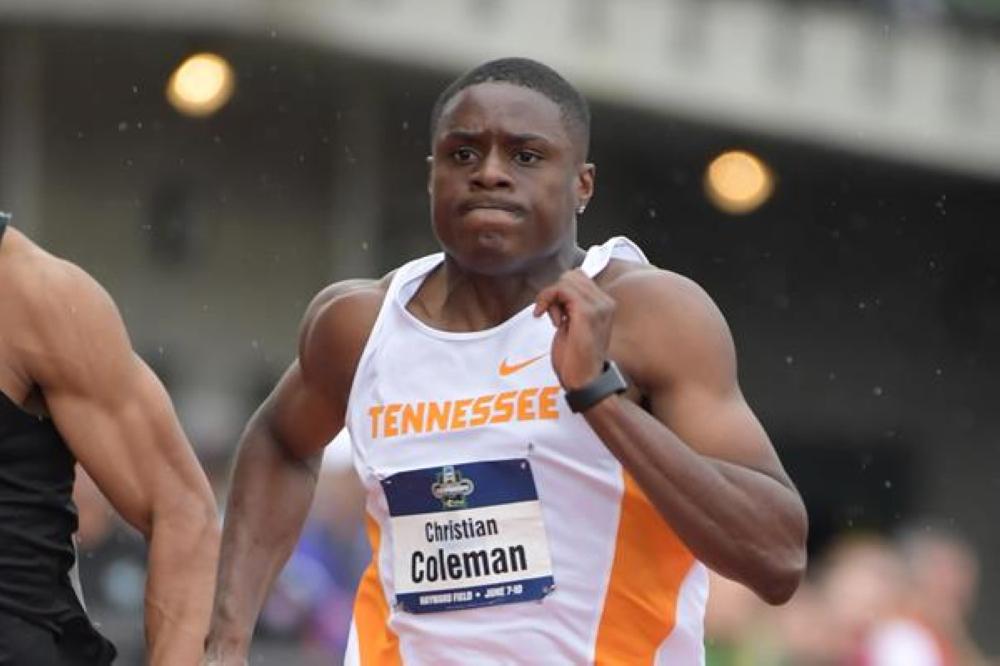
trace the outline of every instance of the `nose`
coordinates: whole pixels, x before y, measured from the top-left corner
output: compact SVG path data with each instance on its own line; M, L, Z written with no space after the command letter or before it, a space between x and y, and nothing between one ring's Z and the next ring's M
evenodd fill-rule
M474 187L485 189L509 189L514 185L508 169L507 161L501 150L494 149L489 151L481 161L476 169L472 173L472 183Z

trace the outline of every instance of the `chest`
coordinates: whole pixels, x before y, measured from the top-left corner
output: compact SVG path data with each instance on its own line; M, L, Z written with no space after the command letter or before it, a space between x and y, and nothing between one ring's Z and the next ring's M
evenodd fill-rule
M531 458L541 464L551 461L569 465L601 454L604 449L582 418L570 412L551 363L550 352L554 330L547 318L535 319L527 313L500 331L480 336L435 336L400 325L385 334L361 365L352 400L350 423L355 447L366 467L378 478L413 469L486 460Z

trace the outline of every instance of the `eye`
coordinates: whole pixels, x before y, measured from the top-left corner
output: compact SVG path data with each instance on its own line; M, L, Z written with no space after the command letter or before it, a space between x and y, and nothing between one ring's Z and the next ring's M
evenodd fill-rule
M451 153L453 159L460 164L466 164L472 162L475 158L475 153L472 149L465 147L460 147Z
M514 154L514 161L521 165L527 166L534 165L543 158L540 155L534 152L523 150Z

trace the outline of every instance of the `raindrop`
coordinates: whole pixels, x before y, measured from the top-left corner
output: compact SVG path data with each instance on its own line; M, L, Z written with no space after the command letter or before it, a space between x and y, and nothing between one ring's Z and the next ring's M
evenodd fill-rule
M873 395L877 397L879 397L883 395L883 388L880 386L875 386L872 390Z
M866 305L865 301L860 301L858 305L858 308L862 310L866 309Z
M135 84L133 84L131 88L133 94L138 94L139 92L139 86Z
M127 131L128 127L128 123L125 121L121 121L118 125L118 130L119 132L123 132Z
M404 120L402 123L402 129L405 131L409 129L409 122Z
M784 360L786 364L791 365L794 363L794 357L790 355L787 355Z
M886 489L891 489L893 485L891 481L891 480L886 479L883 484Z
M255 350L257 350L259 348L259 344L257 340L252 340L251 343L251 347Z
M369 243L366 241L361 242L361 247L363 251L368 251L369 247Z
M830 381L835 381L837 377L836 373L831 371L828 375L829 382Z
M940 368L936 368L935 370L935 374L937 377L941 377L943 373L942 369Z
M76 134L76 138L79 139L83 139L85 135L84 132L80 131L77 131Z
M649 208L647 212L650 219L654 219L657 217L657 213L655 209L656 208Z

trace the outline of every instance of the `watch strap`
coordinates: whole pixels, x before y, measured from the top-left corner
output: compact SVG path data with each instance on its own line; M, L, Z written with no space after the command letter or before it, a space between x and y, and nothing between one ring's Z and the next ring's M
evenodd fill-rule
M572 412L577 413L584 411L610 395L626 392L627 384L617 365L612 361L605 360L602 373L587 385L578 389L566 391L565 398Z

